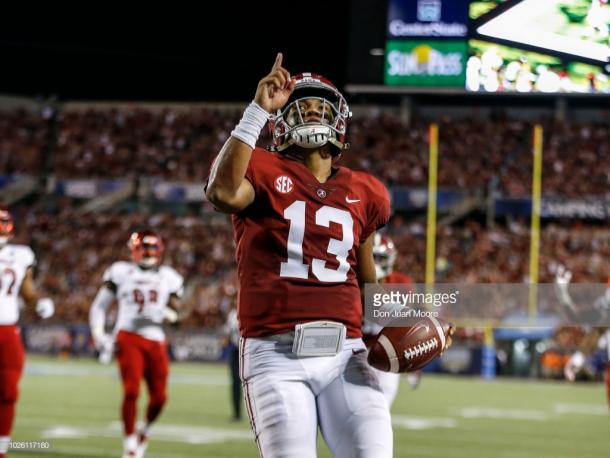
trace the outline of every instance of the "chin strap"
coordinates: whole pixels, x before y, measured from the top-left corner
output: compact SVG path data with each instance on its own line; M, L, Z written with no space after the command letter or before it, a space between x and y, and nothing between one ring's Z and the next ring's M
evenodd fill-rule
M346 142L347 143L341 143L335 139L330 137L327 142L322 145L308 147L299 145L291 138L287 140L281 145L269 145L267 149L270 151L278 152L281 153L291 146L295 145L300 146L307 149L312 149L317 147L321 147L329 143L336 148L330 149L334 158L341 155L342 151L350 148L350 144Z

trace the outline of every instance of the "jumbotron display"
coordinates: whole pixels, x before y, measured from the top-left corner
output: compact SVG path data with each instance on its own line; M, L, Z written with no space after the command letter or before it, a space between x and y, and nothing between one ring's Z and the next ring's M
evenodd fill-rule
M610 94L610 0L387 0L384 38L380 39L381 25L371 25L366 31L354 16L352 21L362 38L356 40L354 45L376 49L353 50L350 65L350 84L374 87L389 93L394 88L398 92L431 92L439 88L449 92L508 93L545 93Z

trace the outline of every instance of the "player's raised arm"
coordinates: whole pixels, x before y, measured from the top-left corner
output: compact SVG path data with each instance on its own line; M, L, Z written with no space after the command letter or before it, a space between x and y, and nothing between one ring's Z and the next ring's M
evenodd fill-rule
M207 198L218 210L228 213L238 212L248 206L254 199L254 189L249 181L244 178L252 152L261 131L266 124L270 114L275 112L285 104L294 88L294 83L291 79L288 71L282 67L282 54L278 53L274 64L269 74L259 81L254 100L246 109L241 120L231 134L213 163L208 182L206 193Z

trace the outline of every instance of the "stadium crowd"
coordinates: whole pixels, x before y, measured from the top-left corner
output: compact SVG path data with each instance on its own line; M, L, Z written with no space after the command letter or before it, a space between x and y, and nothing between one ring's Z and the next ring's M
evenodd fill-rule
M80 178L153 176L178 181L202 183L212 159L238 118L241 110L219 110L192 106L150 108L134 105L121 108L70 109L36 114L21 110L0 114L0 161L4 177L14 174L53 175L59 178ZM186 325L219 327L236 296L234 252L230 222L224 216L208 214L203 218L196 211L181 217L166 213L117 213L81 214L69 198L57 198L56 208L48 213L39 202L30 207L17 207L18 241L31 244L39 256L39 278L43 289L59 303L56 319L71 322L86 322L87 312L105 268L115 260L129 258L125 243L130 230L143 227L157 229L166 240L166 261L187 278L186 306L191 312ZM531 123L520 120L494 119L440 119L439 186L449 188L492 190L513 197L528 195L531 185ZM520 282L527 281L529 228L519 220L488 227L473 219L455 225L439 227L437 249L437 279L449 282ZM341 160L350 167L364 169L383 179L387 185L425 186L427 178L428 123L420 118L407 128L396 114L380 110L369 110L350 123L350 140L353 146ZM543 181L544 195L578 196L607 194L610 182L610 161L600 160L609 154L610 124L557 123L546 120ZM576 281L607 281L603 260L610 256L610 230L595 226L562 223L546 225L541 235L541 281L552 282L557 263L568 263ZM422 223L397 214L387 229L400 250L397 268L420 282L424 280L425 235ZM270 143L269 135L261 137L260 143Z
M9 176L15 174L41 174L42 156L49 143L48 134L48 125L46 117L42 114L38 114L21 109L7 112L0 111L0 175Z
M186 324L210 327L220 326L236 294L233 283L228 283L224 277L232 279L234 251L230 223L224 218L206 220L190 215L179 217L169 214L148 215L143 213L79 215L74 207L67 205L55 214L39 212L32 208L22 209L16 214L16 242L30 245L38 255L38 280L42 290L55 299L58 306L54 319L61 322L86 323L89 308L97 290L101 284L104 271L109 265L118 260L129 260L127 241L131 231L147 227L158 231L164 237L166 249L165 262L174 267L188 280L185 308L190 311Z
M0 115L0 164L7 173L53 173L59 178L79 178L155 176L178 181L201 182L205 177L210 163L239 117L239 109L218 110L205 108L146 108L135 105L130 107L57 111L56 123L47 122L43 114L39 116L20 111ZM443 117L440 121L439 187L491 189L505 195L514 197L527 195L531 189L531 152L532 122L502 118L490 119L452 119ZM428 120L417 119L408 127L401 123L399 116L382 110L365 110L350 123L349 137L353 147L341 160L350 167L366 170L381 178L389 185L424 186L427 180ZM543 169L543 192L548 195L577 196L606 194L610 180L610 162L600 160L610 153L610 127L608 123L551 122L543 121L545 131ZM43 150L49 152L49 163L40 160ZM266 135L259 143L266 144L271 140Z
M116 260L130 259L126 244L129 233L136 228L151 227L164 237L166 245L166 262L187 278L185 305L190 315L183 325L214 328L221 325L237 295L237 283L231 225L229 219L219 215L200 217L194 215L178 216L167 213L148 214L140 213L105 213L81 215L71 205L54 214L21 209L16 216L18 229L16 241L30 244L39 255L38 275L41 288L57 301L58 307L54 319L65 322L86 323L88 310L106 267ZM504 283L520 283L528 280L530 229L525 223L516 221L488 228L473 218L457 225L440 227L437 239L437 281L459 283L491 282ZM607 260L610 255L610 230L599 226L576 224L548 224L542 229L540 263L540 282L553 282L557 265L561 263L570 266L576 282L607 282ZM396 215L387 228L387 233L394 239L399 251L396 269L408 272L415 282L424 282L425 250L425 227Z

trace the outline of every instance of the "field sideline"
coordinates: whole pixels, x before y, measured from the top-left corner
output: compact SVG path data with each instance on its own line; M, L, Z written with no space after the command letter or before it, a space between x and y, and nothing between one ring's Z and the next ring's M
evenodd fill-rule
M414 392L403 382L392 412L395 429L395 457L433 457L454 458L487 457L526 458L601 457L610 455L610 423L603 384L576 385L507 379L488 382L473 378L425 375L420 388ZM119 457L121 450L121 427L119 421L120 386L114 366L102 366L91 360L63 360L30 356L21 385L21 395L13 437L14 441L50 441L51 449L47 451L11 451L10 457ZM258 456L247 421L230 423L228 371L222 364L173 364L170 385L170 400L152 440L147 458L183 458L190 457L229 458ZM321 439L318 448L320 457L331 457Z

